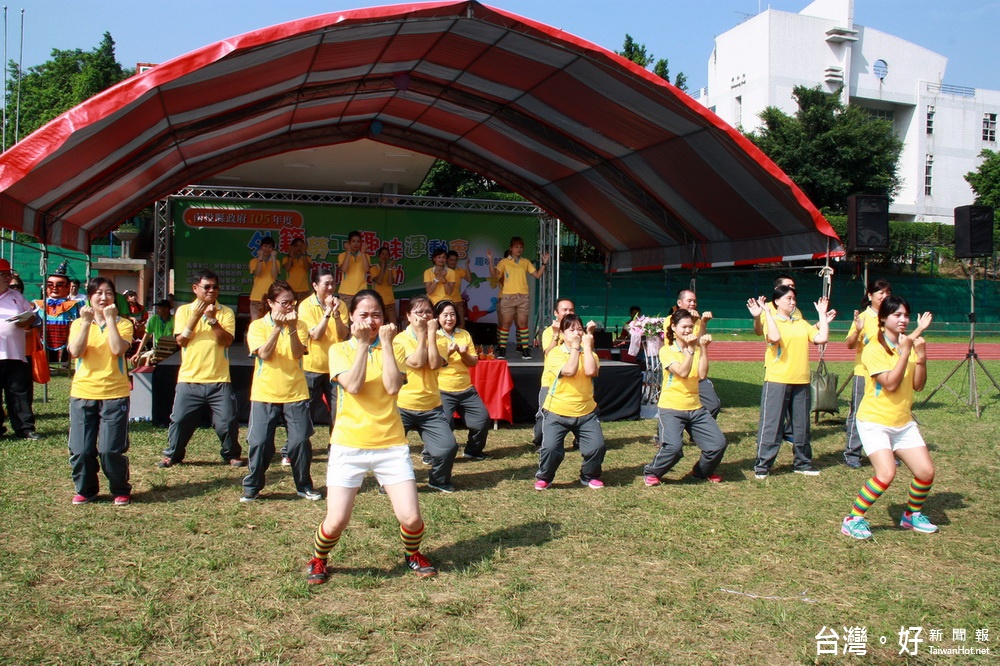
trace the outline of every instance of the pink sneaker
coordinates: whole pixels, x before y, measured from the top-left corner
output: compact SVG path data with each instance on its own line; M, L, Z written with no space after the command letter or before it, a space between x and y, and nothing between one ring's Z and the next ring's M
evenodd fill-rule
M709 476L708 475L707 480L712 483L722 483L724 479L720 476L722 475L715 474L713 474Z
M96 496L92 496L88 497L81 494L76 494L72 499L72 504L77 505L87 504L93 502L96 498Z
M645 485L648 487L656 486L661 484L661 480L654 475L645 475L644 480Z
M600 479L596 478L591 478L593 479L585 480L581 479L581 484L588 487L592 489L603 489L605 485Z
M114 496L113 501L114 505L119 506L128 506L131 502L131 497L128 495L122 495L120 496Z
M537 491L543 491L549 488L551 484L550 482L541 479L537 479L534 485L534 489Z

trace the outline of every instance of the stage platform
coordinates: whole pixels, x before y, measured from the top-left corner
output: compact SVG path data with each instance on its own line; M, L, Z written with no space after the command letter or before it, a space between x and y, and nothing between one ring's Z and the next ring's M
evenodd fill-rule
M599 375L595 381L595 396L603 421L635 419L639 417L641 398L642 378L640 365L602 359ZM180 353L173 355L148 371L134 373L130 418L148 421L163 426L168 425L180 363ZM540 349L534 349L533 354L539 358L528 361L513 355L507 360L514 387L510 397L514 423L528 423L534 421L543 366ZM249 397L252 377L253 361L245 344L234 344L230 349L231 379L240 409L240 422L246 424L249 414ZM210 424L209 413L206 407L205 423Z

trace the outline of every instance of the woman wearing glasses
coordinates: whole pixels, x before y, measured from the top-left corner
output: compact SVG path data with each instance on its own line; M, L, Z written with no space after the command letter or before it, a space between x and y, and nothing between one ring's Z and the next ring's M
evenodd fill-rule
M295 293L286 281L273 282L262 301L258 319L251 322L247 332L247 343L250 353L256 357L250 398L251 408L247 433L249 470L243 481L242 503L256 501L265 484L265 474L275 453L275 432L280 419L284 418L287 436L286 451L290 460L297 496L318 501L322 496L314 491L310 471L312 452L309 438L313 433L308 388L301 360L306 351L309 337L308 326L297 318Z

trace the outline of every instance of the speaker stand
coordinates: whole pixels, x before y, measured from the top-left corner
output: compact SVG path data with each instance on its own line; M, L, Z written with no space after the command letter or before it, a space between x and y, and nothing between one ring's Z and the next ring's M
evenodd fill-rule
M959 362L927 397L920 406L925 406L941 388L945 388L958 398L962 398L962 393L951 388L947 384L960 368L966 367L968 379L968 398L965 404L974 407L977 418L981 418L981 407L976 372L977 365L991 382L999 394L1000 386L987 369L978 356L975 347L975 326L976 322L975 309L975 289L974 285L975 267L962 262L963 267L969 275L970 281L970 312L968 316L970 323L970 337L968 350L964 359Z

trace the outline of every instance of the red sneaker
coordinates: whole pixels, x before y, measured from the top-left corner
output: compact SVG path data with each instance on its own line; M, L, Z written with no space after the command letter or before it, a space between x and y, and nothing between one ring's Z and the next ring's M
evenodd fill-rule
M428 559L419 552L412 555L406 555L405 558L406 565L419 577L424 578L436 576L438 571Z
M307 582L310 584L322 584L328 581L329 575L327 567L327 561L319 558L313 557L308 564L308 571Z

